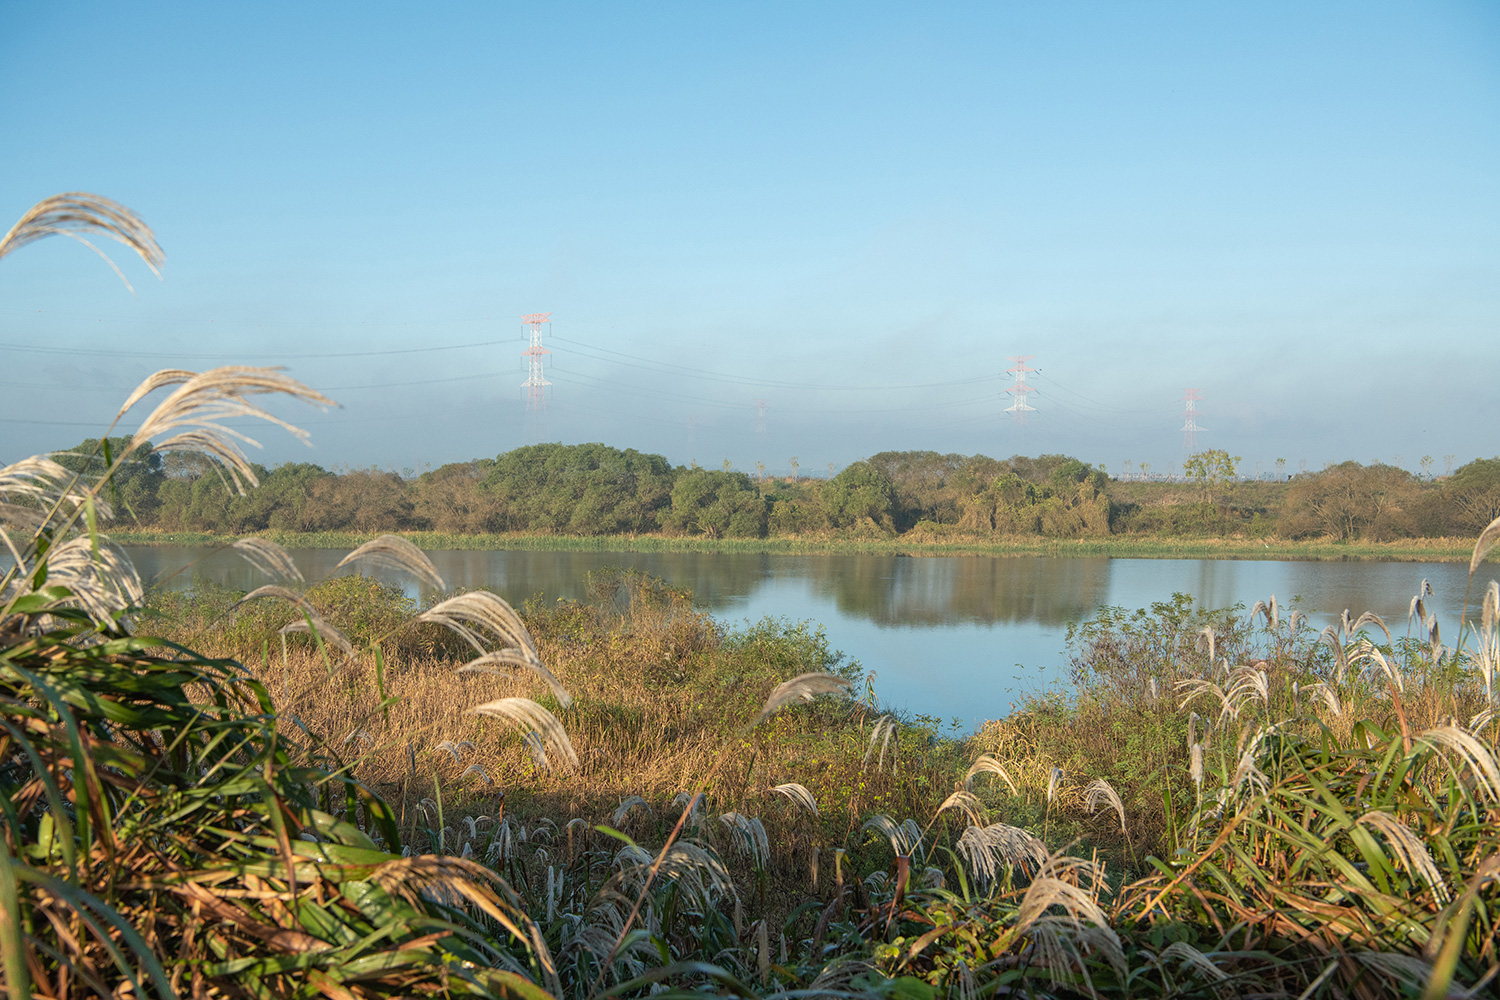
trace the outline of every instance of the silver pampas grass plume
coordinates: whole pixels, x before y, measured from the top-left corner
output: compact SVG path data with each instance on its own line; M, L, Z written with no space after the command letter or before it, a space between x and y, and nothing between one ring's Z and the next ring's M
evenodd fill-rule
M758 725L780 710L797 701L809 701L818 694L849 693L852 686L848 680L833 674L817 672L800 675L778 685L773 689L752 725Z
M123 246L140 257L158 278L165 256L150 228L130 209L111 200L85 192L68 192L50 197L31 207L0 240L0 258L32 242L55 235L71 238L92 250L105 260L129 289L134 291L128 279L108 255L83 234L101 236Z
M433 564L422 550L406 539L393 535L382 535L350 551L335 567L335 571L361 561L377 567L408 572L437 590L446 589L446 585Z
M277 417L249 400L251 396L278 394L325 406L336 406L333 401L275 368L226 366L199 373L182 370L165 370L148 377L128 398L116 418L116 422L143 397L163 387L178 385L140 425L128 446L130 452L154 442L153 452L192 451L211 459L233 489L243 494L247 485L259 485L242 445L260 447L259 442L225 425L228 420L250 417L278 425L305 443L310 443L308 432Z
M578 767L578 758L564 729L554 715L535 702L524 698L503 698L479 705L469 710L471 714L487 715L503 719L520 729L523 734L533 732L540 734L544 741L573 768Z
M1105 805L1114 810L1118 817L1122 833L1126 832L1125 810L1119 795L1109 782L1101 778L1090 783L1085 790L1085 808L1088 813L1092 814Z

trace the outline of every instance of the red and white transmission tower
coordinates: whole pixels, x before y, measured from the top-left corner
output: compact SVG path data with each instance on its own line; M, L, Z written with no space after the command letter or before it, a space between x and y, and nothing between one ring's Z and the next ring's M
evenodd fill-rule
M1196 405L1202 399L1199 388L1187 388L1184 396L1185 406L1185 422L1182 428L1184 452L1190 455L1198 450L1197 433L1205 429L1197 424L1196 419L1198 413Z
M544 389L552 384L545 379L543 369L543 356L552 353L541 346L541 325L550 323L550 312L526 314L521 317L524 324L530 327L530 346L521 355L529 359L529 376L520 386L528 389L527 400L527 412L537 412L545 408L545 396Z
M1017 424L1024 425L1026 421L1026 413L1035 412L1035 408L1026 403L1027 393L1038 391L1024 383L1025 373L1038 371L1026 366L1025 362L1031 360L1034 356L1010 356L1014 366L1006 371L1014 377L1013 385L1006 392L1014 397L1014 402L1003 412L1012 413Z

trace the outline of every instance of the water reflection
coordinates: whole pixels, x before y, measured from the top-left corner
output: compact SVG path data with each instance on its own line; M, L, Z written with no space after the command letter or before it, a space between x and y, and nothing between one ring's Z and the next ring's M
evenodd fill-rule
M909 711L958 721L965 730L1006 713L1022 694L1066 683L1066 624L1088 618L1104 605L1141 609L1179 592L1193 594L1199 604L1212 607L1249 606L1274 594L1287 609L1296 599L1318 628L1346 609L1381 613L1397 634L1405 633L1407 604L1425 575L1437 593L1430 602L1447 628L1455 624L1468 575L1464 564L1358 563L1021 557L968 557L794 556L757 554L437 551L429 554L451 587L489 587L511 601L584 597L587 573L608 566L630 567L692 590L698 602L726 622L770 616L821 623L831 643L877 673L879 698ZM190 588L196 576L242 591L265 583L239 556L209 549L130 548L145 579L163 579L165 587ZM310 582L328 577L343 552L301 549L290 552ZM411 582L391 575L414 593Z
M891 628L1028 623L1059 627L1088 617L1104 604L1138 609L1182 591L1206 607L1248 606L1274 594L1286 608L1298 600L1303 611L1328 621L1345 609L1374 612L1401 621L1423 577L1432 582L1440 615L1455 619L1467 584L1467 567L1458 563L1171 560L1053 557L963 557L821 556L753 554L437 551L428 553L451 587L489 587L516 604L531 598L583 598L589 572L612 566L634 568L691 590L700 604L712 610L738 611L758 592L791 584L841 616ZM230 552L208 548L126 547L145 579L170 588L188 588L197 576L234 589L249 590L263 582L248 564ZM290 553L310 582L329 577L342 553L334 550L294 549ZM410 582L392 574L390 578L415 591Z
M887 626L947 626L962 623L986 624L1028 622L1059 626L1091 614L1103 601L1108 588L1110 560L1102 558L1065 559L1034 557L970 558L927 558L837 556L807 557L782 569L784 574L811 578L817 592L833 600L840 612Z

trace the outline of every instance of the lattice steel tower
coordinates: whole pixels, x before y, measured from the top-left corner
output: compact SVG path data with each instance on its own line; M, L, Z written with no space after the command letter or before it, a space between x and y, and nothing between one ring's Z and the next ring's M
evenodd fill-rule
M1024 383L1025 373L1038 371L1026 366L1025 362L1035 357L1034 356L1009 356L1014 366L1006 371L1014 377L1013 386L1005 391L1013 397L1013 403L1003 411L1012 414L1017 425L1025 425L1027 413L1036 412L1035 408L1026 403L1027 394L1038 391Z
M544 378L543 363L543 356L552 353L541 346L541 328L543 324L550 324L550 312L526 314L521 317L524 325L530 326L530 346L521 355L529 359L529 376L520 386L527 390L527 412L537 412L545 409L545 388L552 384Z
M1198 445L1197 433L1206 429L1197 424L1196 419L1198 413L1196 405L1202 398L1199 389L1187 388L1184 396L1185 408L1185 422L1182 428L1184 453L1189 454L1196 453Z

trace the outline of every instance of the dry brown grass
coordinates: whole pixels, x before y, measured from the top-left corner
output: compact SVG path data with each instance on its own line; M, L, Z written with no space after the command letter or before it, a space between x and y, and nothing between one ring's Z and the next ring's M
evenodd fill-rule
M905 731L892 742L897 764L879 770L861 764L875 716L843 697L799 702L749 730L769 695L790 679L828 669L828 652L814 634L784 623L731 635L682 596L640 579L603 587L593 600L526 609L524 617L539 656L573 699L564 709L543 679L529 672L517 677L457 672L473 656L470 648L434 625L398 626L414 609L398 607L400 595L356 578L309 591L308 601L334 626L346 631L360 652L345 660L330 644L327 662L304 634L281 639L275 631L299 613L282 602L256 602L220 619L215 609L150 623L153 630L216 655L239 659L271 691L289 733L297 726L314 735L365 783L394 803L406 838L419 850L442 825L464 838L465 817L506 816L530 826L544 817L562 828L573 818L608 826L621 802L638 795L646 804L622 817L622 829L647 843L660 838L682 809L672 799L708 781L709 814L736 812L763 820L777 856L772 878L809 878L813 847L841 844L868 811L929 818L967 765L962 746ZM557 714L578 757L578 768L563 767L549 745L552 769L543 767L512 723L471 713L486 701L533 698ZM805 786L820 808L818 816L774 789L793 780ZM384 634L383 670L378 671L367 638ZM442 801L443 823L436 822L434 804Z

